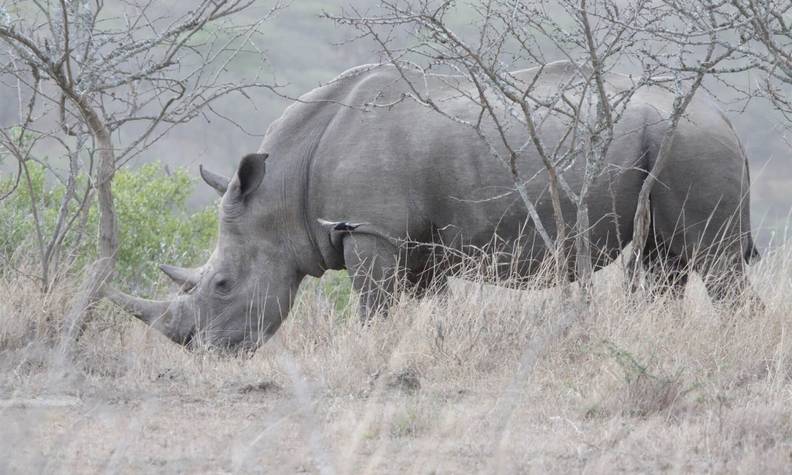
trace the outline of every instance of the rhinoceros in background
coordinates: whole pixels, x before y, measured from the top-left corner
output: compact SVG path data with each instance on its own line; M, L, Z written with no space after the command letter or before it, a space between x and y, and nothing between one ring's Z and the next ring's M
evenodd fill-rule
M508 168L494 158L487 144L469 127L449 119L404 96L408 86L393 66L374 65L352 69L328 84L306 94L269 127L259 153L244 156L231 180L201 169L204 180L221 193L219 242L206 265L196 269L160 266L185 292L169 301L153 301L106 289L107 297L179 344L187 344L197 336L209 344L226 347L255 347L280 328L304 276L321 276L326 270L347 268L360 295L361 314L367 316L387 305L396 270L418 291L443 280L456 263L448 255L471 255L497 238L501 245L504 273L528 276L548 252L518 196ZM674 137L672 156L651 195L652 229L644 265L668 268L675 286L684 285L689 271L702 272L712 299L749 290L743 264L755 253L750 231L748 166L734 129L718 108L703 97L694 100ZM638 192L656 156L674 96L656 87L638 91L617 126L604 171L594 182L588 202L595 269L610 263L630 240ZM475 119L478 109L453 88L470 87L462 77L430 76L417 78L450 115ZM536 177L528 182L528 191L551 236L555 233L543 166L533 150L528 149L517 160L523 177ZM568 63L556 63L541 70L529 69L514 74L527 84L535 80L536 91L551 91L576 68ZM556 143L565 127L552 116L546 119L540 132L545 143ZM573 189L581 183L583 165L578 163L563 174ZM628 85L628 77L614 74L607 76L608 87L616 91ZM515 126L506 130L515 144L525 142L525 127ZM570 201L563 202L566 221L572 224L576 210ZM438 248L455 249L438 260ZM399 248L402 242L411 242L408 253ZM369 107L374 101L391 107Z

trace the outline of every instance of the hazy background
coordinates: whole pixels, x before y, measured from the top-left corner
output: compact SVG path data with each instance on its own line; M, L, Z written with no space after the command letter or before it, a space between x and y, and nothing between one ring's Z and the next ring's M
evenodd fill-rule
M331 80L349 67L379 61L376 45L366 41L349 42L356 32L319 17L322 12L336 13L351 4L349 0L297 0L262 27L264 35L257 41L264 52L263 56L246 55L244 60L236 62L231 74L243 75L264 65L273 80L286 85L282 92L291 96L297 96ZM176 128L139 158L135 162L158 160L172 167L186 167L197 176L199 162L220 173L231 175L240 157L247 153L257 150L269 123L281 114L289 102L268 91L253 91L249 100L239 95L227 97L217 104L216 110L243 126L244 130L221 118L200 119ZM724 105L745 147L751 163L752 185L752 218L760 246L766 246L775 232L783 229L787 221L792 193L792 139L789 127L765 100L755 99L742 112L743 104ZM17 101L13 89L5 88L0 94L0 99L9 106L0 110L0 119L4 123L16 119ZM192 202L197 205L208 203L216 197L211 189L199 185ZM247 22L264 13L273 3L266 1L244 13L238 21ZM353 4L364 10L376 6L377 0L354 0ZM720 84L709 84L710 88L720 96L730 96L730 91ZM156 8L164 13L174 7L160 1ZM468 20L459 14L458 23L463 30ZM753 79L746 75L738 79L746 86Z

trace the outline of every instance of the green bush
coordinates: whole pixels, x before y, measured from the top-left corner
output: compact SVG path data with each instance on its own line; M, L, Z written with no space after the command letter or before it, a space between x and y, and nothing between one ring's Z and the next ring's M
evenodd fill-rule
M352 281L347 271L328 271L320 281L320 288L322 293L332 302L334 309L339 316L346 318L350 317L355 305L349 306L353 298L352 293Z
M193 189L193 183L185 169L178 169L172 174L165 173L161 164L151 163L134 170L119 171L114 181L114 196L119 225L119 241L118 268L119 276L130 283L150 287L155 284L160 274L157 263L171 263L183 266L202 264L209 255L217 233L218 226L216 208L208 207L192 212L187 207L187 201Z
M160 163L149 163L138 168L121 170L117 173L113 182L114 199L119 227L118 278L131 287L149 289L154 288L159 280L158 263L168 262L186 266L202 263L208 256L217 233L217 216L213 206L191 212L186 205L194 185L186 170L178 169L169 174ZM0 204L0 250L7 259L36 259L38 255L35 239L35 226L31 208L31 195L27 186L20 186L14 193ZM37 202L43 234L50 237L55 227L61 198L66 189L59 183L50 183L42 166L30 163L29 168L33 192ZM64 249L80 257L75 261L76 271L96 257L98 212L95 202L90 207L84 238L76 245L76 232L72 232L64 241ZM0 180L0 195L9 190L13 185L12 179Z
M16 253L23 244L32 243L35 238L35 232L33 215L31 209L31 193L25 183L21 182L13 194L0 203L0 253L9 258ZM30 163L29 169L33 192L39 203L44 205L40 208L44 212L41 217L45 233L50 234L55 224L55 215L59 198L55 189L44 189L44 168L34 163ZM14 180L9 178L0 181L0 196L6 195L14 185ZM63 187L56 187L62 192Z

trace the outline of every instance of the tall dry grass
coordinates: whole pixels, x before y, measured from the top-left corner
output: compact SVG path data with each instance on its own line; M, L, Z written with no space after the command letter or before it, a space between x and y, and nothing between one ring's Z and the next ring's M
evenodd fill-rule
M431 473L585 471L592 472L641 471L786 472L792 461L792 344L790 337L792 247L780 246L749 270L753 285L767 306L765 313L728 312L712 307L700 280L693 278L683 299L625 294L618 264L597 273L590 307L578 305L560 288L520 291L489 285L471 274L469 281L453 280L445 293L420 299L400 296L389 317L363 326L314 282L307 282L290 316L277 335L253 356L230 357L203 348L190 352L172 344L113 307L102 305L68 359L61 352L62 318L75 289L66 284L47 296L13 272L2 273L0 309L0 472L144 471L243 472Z

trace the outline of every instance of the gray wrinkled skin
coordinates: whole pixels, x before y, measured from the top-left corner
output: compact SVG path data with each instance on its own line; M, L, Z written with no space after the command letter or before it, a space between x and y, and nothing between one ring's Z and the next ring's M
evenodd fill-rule
M223 347L255 347L272 334L286 317L303 276L321 276L326 269L348 269L361 296L361 315L367 317L386 306L397 258L407 280L418 290L441 281L459 257L447 258L438 266L439 248L415 243L439 243L468 256L496 241L504 252L500 277L529 276L547 252L514 188L509 169L495 158L472 129L449 120L410 99L402 99L407 87L392 66L365 66L347 72L329 84L306 94L270 126L260 150L269 155L247 155L224 192L220 209L220 234L216 249L205 266L174 276L188 293L170 302L153 304L131 297L110 297L181 344L199 339ZM684 285L688 269L703 272L712 298L724 299L731 290L745 290L744 258L754 252L750 234L748 169L737 134L716 106L702 96L694 100L675 137L672 155L651 196L653 230L644 265L662 265L676 271L671 287ZM674 96L660 89L646 89L636 95L620 123L604 169L590 190L589 209L595 269L609 263L630 240L638 193L658 151ZM520 174L529 179L528 190L550 234L555 235L544 167L531 146L519 158ZM430 97L452 115L475 121L479 110L444 83L462 84L457 77L427 77ZM558 63L542 71L538 93L552 94L560 81L571 74L569 64ZM542 140L554 145L565 127L551 116L541 125ZM574 190L579 188L584 164L578 163L563 175ZM527 141L525 129L514 123L507 132L513 144ZM616 90L628 84L626 76L610 75L607 86ZM575 205L563 202L566 222L574 225ZM538 71L533 69L516 73L527 85ZM413 242L408 251L398 248L403 239ZM212 173L206 181L223 191ZM371 103L396 105L387 108L366 106ZM486 133L498 144L491 125ZM198 275L185 285L185 275Z

